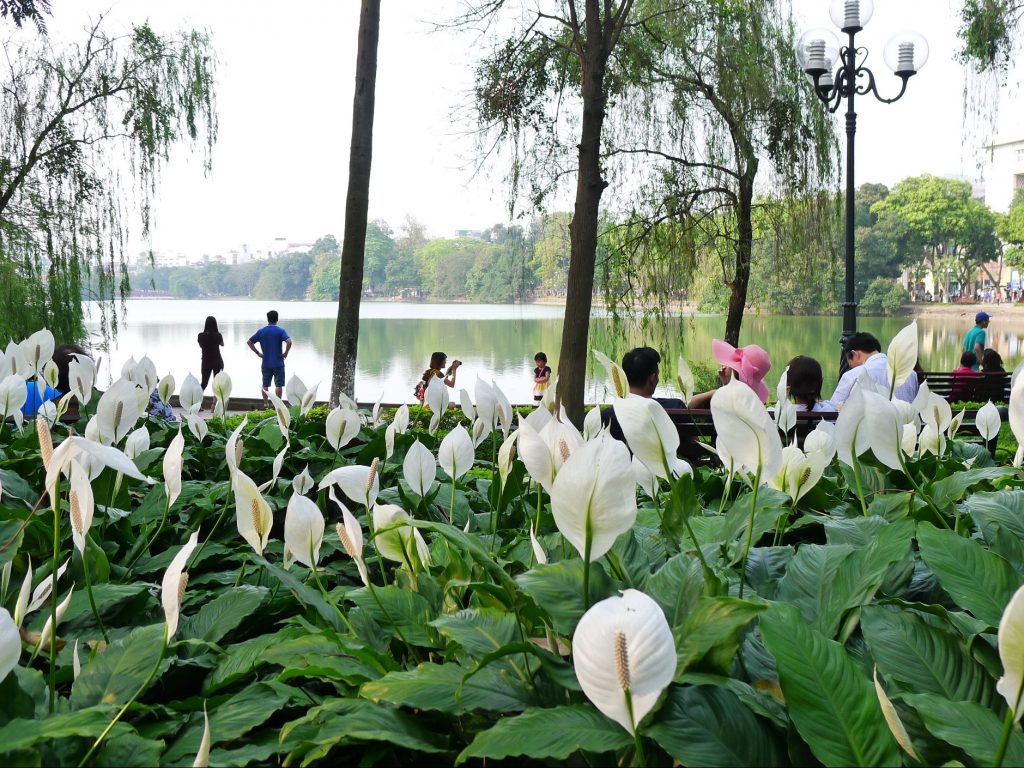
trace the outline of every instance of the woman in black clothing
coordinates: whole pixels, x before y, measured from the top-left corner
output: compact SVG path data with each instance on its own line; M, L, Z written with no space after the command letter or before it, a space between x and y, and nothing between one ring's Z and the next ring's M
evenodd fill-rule
M215 375L225 369L220 349L224 344L222 336L218 329L216 318L212 316L207 316L205 324L204 332L200 333L197 338L201 351L201 364L202 376L201 385L204 392L210 379L211 375Z

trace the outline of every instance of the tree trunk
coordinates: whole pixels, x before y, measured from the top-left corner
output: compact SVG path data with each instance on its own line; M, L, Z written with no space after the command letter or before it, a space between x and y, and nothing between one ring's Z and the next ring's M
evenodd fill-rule
M740 178L737 205L738 236L736 246L736 262L734 278L730 285L730 294L724 340L734 346L739 346L740 332L747 298L751 267L753 233L752 218L753 181L756 172L756 159L753 166L754 172Z
M578 156L579 168L574 214L570 226L570 259L560 355L558 362L558 397L571 421L578 427L582 427L588 348L589 323L592 304L597 242L598 215L601 196L607 183L601 176L600 140L605 113L604 75L609 54L600 22L601 14L597 0L586 0L587 37L582 64L582 92L583 112Z
M338 308L330 399L332 404L338 403L341 392L354 398L355 375L359 328L359 315L363 276L372 152L374 106L381 0L362 0L359 26L348 185L345 216L345 228L342 246Z

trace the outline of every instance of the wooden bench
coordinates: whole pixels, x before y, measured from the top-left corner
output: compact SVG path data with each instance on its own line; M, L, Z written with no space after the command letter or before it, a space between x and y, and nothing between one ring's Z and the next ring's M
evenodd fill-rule
M995 403L1008 403L1010 392L1010 374L1005 372L991 373L977 372L972 376L961 373L955 374L951 372L925 372L919 375L919 380L927 382L930 390L952 402L966 401L973 402L984 402L990 400Z

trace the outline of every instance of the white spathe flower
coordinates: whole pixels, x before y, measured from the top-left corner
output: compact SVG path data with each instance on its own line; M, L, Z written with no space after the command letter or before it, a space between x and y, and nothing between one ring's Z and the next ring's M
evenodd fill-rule
M796 406L789 400L788 373L788 366L783 372L777 387L777 399L774 416L776 425L784 434L788 434L796 425L797 417Z
M657 476L641 461L634 455L631 460L631 465L633 470L634 478L637 484L649 498L654 499L659 485Z
M477 418L473 423L472 428L472 442L474 447L478 447L489 435L485 424L482 419Z
M680 355L677 360L677 365L676 384L682 396L684 403L689 402L693 395L695 388L695 381L693 373L688 363L684 357Z
M929 452L939 456L944 454L946 446L946 439L943 433L937 431L933 424L926 424L921 431L919 438L919 443L922 454Z
M69 365L68 381L71 391L78 399L81 404L87 405L91 400L96 373L96 364L88 355L74 354Z
M74 546L84 555L87 534L91 526L94 513L94 496L87 472L78 461L72 460L70 475L69 508Z
M135 383L127 379L122 378L111 384L99 399L94 420L97 424L97 440L105 445L116 445L134 428L142 412L137 394L140 390Z
M124 453L128 458L133 460L142 453L149 450L151 442L149 432L144 425L129 433L125 441Z
M525 422L531 426L535 431L540 432L555 418L547 409L537 408L532 411L524 418L520 415L520 426Z
M303 397L307 391L307 387L298 375L292 375L286 384L285 392L288 402L293 405L297 405L302 401Z
M577 678L588 699L604 714L618 723L631 734L635 733L641 721L653 708L662 692L673 680L677 665L676 649L672 633L661 609L655 601L638 590L626 589L620 597L610 597L592 606L581 618L572 639L573 661Z
M232 381L229 375L226 371L221 371L214 376L212 382L212 392L217 399L224 404L225 410L232 391Z
M1006 606L1000 620L998 630L998 649L1003 668L1003 674L997 682L997 691L1003 697L1013 714L1014 722L1019 721L1024 710L1021 706L1022 686L1024 679L1024 587L1020 587L1015 593Z
M204 709L203 713L204 719L204 727L200 745L193 763L193 768L208 768L209 764L211 744L211 733L209 719L204 701Z
M4 419L13 418L16 424L20 429L23 423L24 416L21 410L27 401L26 380L20 374L8 374L0 383L0 412Z
M549 383L549 387L544 392L540 403L538 407L545 410L551 414L555 413L558 407L558 378L555 374Z
M504 436L507 437L512 425L513 411L510 401L501 388L492 380L490 385L496 400L496 414L497 420L501 427Z
M318 562L325 526L323 515L316 504L304 496L294 493L289 500L286 511L284 526L285 563L292 559L312 569Z
M196 413L201 409L203 398L203 389L199 381L190 373L189 373L183 382L179 394L179 402L183 410L187 412Z
M88 459L91 479L95 477L103 467L108 467L124 475L151 484L155 482L141 473L132 460L119 450L79 436L70 436L54 449L46 474L45 487L51 490L62 472L66 473L70 468L70 461L77 458L85 468Z
M355 411L359 408L357 403L349 397L343 392L338 393L338 405L343 408Z
M412 568L416 568L416 559L424 567L429 564L429 551L419 531L409 525L410 515L397 505L378 504L373 507L374 542L380 555L390 560L405 564Z
M42 376L47 385L53 389L56 389L59 382L60 370L56 363L52 360L47 360L42 369Z
M903 384L913 372L918 359L918 332L916 320L905 327L893 338L888 347L887 352L888 375L889 389L893 390Z
M901 457L902 420L898 410L887 397L871 392L863 392L865 407L865 422L866 436L873 454L884 465L893 469L901 469L900 461Z
M137 363L132 375L130 378L141 387L147 394L157 387L159 379L158 378L155 365L148 355L144 355L142 359Z
M463 425L459 424L445 436L438 449L438 463L445 471L452 480L456 480L467 472L473 465L475 454L473 442Z
M913 456L917 448L918 432L916 425L912 424L904 424L902 428L901 448L906 455Z
M958 414L954 415L947 430L948 439L953 440L962 423L966 413L966 408L963 408Z
M73 583L67 595L63 601L56 606L56 622L53 615L48 616L41 631L38 643L38 648L42 650L49 649L51 641L55 635L55 629L59 624L66 612L70 604L73 595L74 585Z
M289 441L289 432L291 420L291 414L288 408L280 398L274 392L267 390L268 397L274 409L280 431L285 440Z
M553 515L557 528L572 544L588 563L601 557L609 550L618 536L633 526L637 513L635 483L629 451L623 443L606 435L578 446L551 484L550 494Z
M601 417L601 406L595 406L588 411L584 419L582 434L585 441L589 441L597 436L603 427Z
M531 545L534 557L539 564L547 564L548 560L547 556L536 535L535 526L531 525L530 530L530 535Z
M45 363L52 358L55 347L55 343L53 335L49 330L44 328L32 334L19 345L27 367L24 375L26 379L36 376L42 369Z
M923 409L919 412L924 424L929 425L937 432L945 432L950 426L952 419L952 412L948 401L944 397L931 393L928 398Z
M520 457L531 476L537 482L550 494L552 485L561 468L570 457L584 442L582 436L571 423L549 418L543 428L538 432L531 426L531 418L534 413L545 413L539 409L535 409L520 425L518 447Z
M782 444L776 425L756 394L750 387L733 377L727 385L717 390L711 401L712 418L718 436L717 441L720 453L723 448L732 461L735 469L743 469L752 473L761 472L761 477L767 479L777 474L782 462Z
M990 401L977 411L975 420L975 424L981 437L986 441L990 441L998 435L1001 425L1001 420L999 412L995 405Z
M346 446L359 434L361 423L358 412L346 408L336 407L329 412L325 422L325 432L328 442L336 451Z
M469 393L466 389L459 389L460 401L460 406L464 416L471 423L476 419L475 410L472 400Z
M163 456L163 475L168 508L172 506L181 493L182 483L184 437L180 428L170 443Z
M304 495L310 492L315 486L315 482L308 470L308 465L304 467L301 473L295 476L292 481L292 486L294 493Z
M392 423L395 427L395 431L400 434L404 434L408 430L410 418L410 411L407 404L402 404L395 412Z
M299 411L300 415L306 415L312 408L315 405L317 392L320 382L318 382L304 392L299 405Z
M274 486L280 474L283 467L283 462L290 447L290 443L286 440L283 447L276 456L272 464L272 477L259 486L259 491L262 493Z
M342 511L343 522L336 525L336 532L346 553L355 561L363 584L369 586L368 574L363 555L363 534L361 526L345 505L335 495L332 487L328 492L331 499Z
M81 673L81 664L78 649L79 640L76 638L72 654L73 680L77 680Z
M175 378L172 374L168 374L161 378L157 385L158 397L163 404L168 404L176 389L176 382Z
M191 534L188 540L175 555L164 574L161 585L161 603L164 610L168 643L173 638L178 626L181 603L188 580L188 574L183 572L188 560L198 543L198 530Z
M1020 446L1024 446L1024 377L1020 377L1012 384L1008 410L1009 414L1008 418L1010 426L1015 438Z
M520 434L518 430L509 435L502 443L499 449L497 458L498 464L499 476L503 488L506 483L516 454L516 445Z
M0 683L16 668L21 653L21 641L18 628L7 609L0 607Z
M235 472L233 485L235 500L237 529L242 536L253 548L257 554L262 554L266 547L273 521L272 511L252 479L239 470Z
M900 747L917 762L922 762L914 749L913 744L897 711L878 680L877 666L873 671L873 680L877 698L884 717L890 730Z
M497 418L497 408L498 404L497 397L493 388L478 376L477 376L474 388L477 412L481 420L487 425L488 431L493 431Z
M376 427L380 426L383 423L380 417L381 407L384 395L383 391L373 406L371 412L371 426Z
M234 474L238 471L242 449L242 443L239 443L239 438L243 430L247 425L247 416L245 416L229 437L225 445L225 458L229 471L229 477L233 480Z
M209 428L207 421L196 413L188 412L184 412L182 415L186 424L188 425L189 430L200 444L208 434Z
M628 381L622 368L601 351L594 349L593 354L605 369L608 375L611 386L611 390L616 397L623 398L628 394Z
M53 583L52 575L47 575L31 592L31 596L29 600L29 591L31 587L32 577L31 563L29 560L28 569L16 605L14 617L16 625L20 626L25 617L42 607L50 596ZM56 581L59 583L70 563L70 557L58 568Z
M379 489L379 474L376 470L375 466L351 465L332 470L321 480L318 487L322 490L330 485L338 485L342 491L352 502L365 505L369 510L375 504Z
M403 464L403 471L404 477L411 490L421 497L425 497L429 491L436 477L437 462L433 454L417 440L407 451Z
M859 385L854 387L850 397L843 406L836 421L835 434L836 447L839 460L852 467L855 457L859 456L871 447L870 442L870 431L867 427L866 410L864 395L864 391Z
M613 409L630 450L657 477L670 480L683 474L693 474L689 464L676 456L680 441L677 429L661 404L651 398L629 397L613 401Z
M0 379L9 375L19 375L26 380L30 378L34 375L29 366L22 349L17 343L10 341L7 346L4 355L2 372L0 372Z
M396 430L395 423L393 422L385 428L385 462L394 455Z
M448 388L440 377L432 376L427 386L424 397L424 402L433 414L428 427L428 431L432 436L436 431L440 422L440 418L447 408L449 403L449 395Z

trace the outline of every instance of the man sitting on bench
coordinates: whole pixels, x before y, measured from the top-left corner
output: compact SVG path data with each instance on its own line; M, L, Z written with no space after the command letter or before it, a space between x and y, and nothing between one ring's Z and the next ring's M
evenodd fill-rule
M886 354L882 352L878 339L869 333L859 332L850 337L844 346L844 354L850 368L841 377L830 400L840 409L851 395L854 384L863 372L888 390L889 385L888 362ZM913 371L905 382L896 387L894 393L894 398L910 402L914 400L919 388L917 374ZM862 365L865 371L859 370Z

